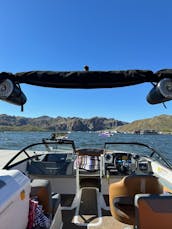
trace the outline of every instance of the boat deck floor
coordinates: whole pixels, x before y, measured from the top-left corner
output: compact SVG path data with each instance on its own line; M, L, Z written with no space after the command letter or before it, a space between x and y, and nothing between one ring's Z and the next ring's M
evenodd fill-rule
M76 207L72 208L72 204L69 208L70 203L72 203L72 198L75 196L70 195L66 195L62 197L62 215L63 225L62 229L75 229L79 228L84 229L133 229L133 226L121 223L113 218L109 210L109 206L107 204L107 200L108 196L104 196L104 198L100 198L100 194L98 190L99 189L87 187L89 188L81 188L80 193L77 205L75 202L75 206ZM65 209L66 202L68 204Z
M118 221L112 217L110 211L104 210L102 208L101 224L99 225L94 225L90 226L89 224L84 226L78 225L73 222L73 220L75 213L76 209L72 209L74 210L62 210L62 215L63 225L62 229L79 229L77 228L84 229L133 229L133 226L124 224Z

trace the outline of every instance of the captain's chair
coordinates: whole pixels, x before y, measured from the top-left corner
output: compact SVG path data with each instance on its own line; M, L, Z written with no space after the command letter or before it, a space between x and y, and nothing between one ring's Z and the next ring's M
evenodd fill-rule
M158 195L142 194L138 194L135 196L136 216L136 225L138 229L154 229L152 228L160 229L164 228L165 229L172 229L172 195L167 194Z
M136 194L143 193L155 194L159 194L163 193L163 188L156 177L151 175L131 175L124 177L121 181L110 184L109 191L109 196L110 208L112 216L119 221L127 224L134 225L135 221L135 215L134 198Z

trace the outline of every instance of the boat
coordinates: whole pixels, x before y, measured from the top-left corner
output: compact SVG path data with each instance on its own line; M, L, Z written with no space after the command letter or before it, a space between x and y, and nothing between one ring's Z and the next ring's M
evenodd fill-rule
M157 135L161 133L153 129L146 129L144 130L136 130L132 133L134 134L138 134L151 135Z
M155 130L149 129L145 130L140 131L140 134L147 134L154 135L155 133L155 135L159 134L159 132Z
M163 153L151 146L141 142L111 141L104 142L104 146L100 148L91 147L87 148L76 148L74 140L59 138L50 138L29 145L17 152L8 149L9 160L0 171L0 217L1 229L27 229L40 228L59 229L76 228L101 229L105 228L130 229L172 228L172 164L164 157ZM39 86L58 88L81 88L85 90L95 88L107 88L127 86L148 82L153 83L153 87L147 97L147 101L152 104L162 103L172 99L172 69L167 69L156 72L142 70L110 71L105 72L97 71L55 72L38 71L15 73L0 73L0 99L21 106L22 111L27 99L25 95L21 90L20 84L24 83Z
M99 135L101 137L109 137L113 136L113 133L109 131L102 131L104 132L100 132Z
M51 138L52 140L55 139L67 139L68 138L68 134L70 133L67 132L55 132L51 134Z

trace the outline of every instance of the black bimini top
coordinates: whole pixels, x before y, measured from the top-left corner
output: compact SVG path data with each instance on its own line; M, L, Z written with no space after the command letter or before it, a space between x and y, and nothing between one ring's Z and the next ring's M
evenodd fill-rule
M154 104L166 101L172 99L172 69L166 69L155 72L148 70L137 70L115 71L88 71L88 67L86 71L63 71L59 72L55 71L37 71L21 72L13 74L14 73L2 72L0 74L0 99L18 105L23 105L26 101L26 97L22 91L21 92L20 84L28 84L38 86L56 88L86 89L103 88L111 88L127 86L139 84L147 82L152 82L154 87L147 99L149 103ZM164 79L168 79L162 82L162 86L158 84ZM161 89L159 95L159 88Z
M9 79L16 83L24 83L39 86L57 88L73 88L77 89L105 88L109 88L126 86L138 84L146 82L158 82L164 78L172 78L172 69L164 69L154 73L149 70L137 70L115 71L63 71L59 72L55 71L38 71L20 72L15 74L3 72L0 73L0 80Z

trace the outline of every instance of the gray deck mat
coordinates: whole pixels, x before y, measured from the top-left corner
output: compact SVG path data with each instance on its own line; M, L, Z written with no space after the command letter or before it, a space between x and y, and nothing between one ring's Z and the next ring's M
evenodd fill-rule
M79 223L83 224L85 223L87 224L93 221L94 220L98 219L97 199L97 194L96 189L92 188L83 188L82 190L80 204L79 208L78 219Z

